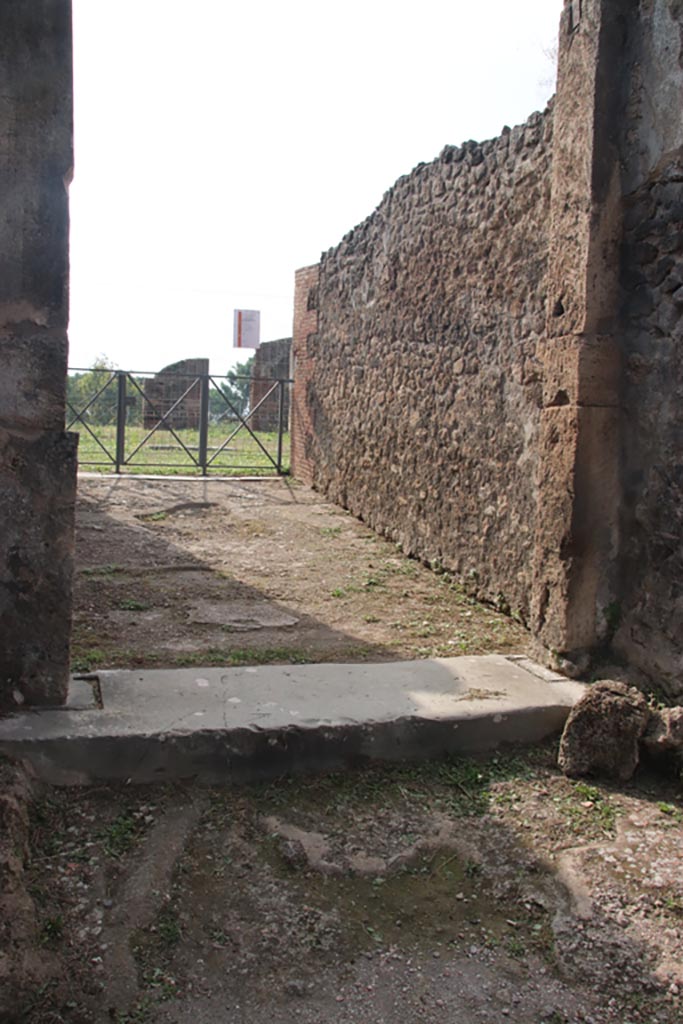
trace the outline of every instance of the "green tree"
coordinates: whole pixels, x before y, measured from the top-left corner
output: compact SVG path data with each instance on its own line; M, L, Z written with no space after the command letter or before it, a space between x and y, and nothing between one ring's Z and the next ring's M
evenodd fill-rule
M210 412L212 420L236 418L234 410L242 416L246 415L249 409L250 380L254 362L253 355L243 363L237 364L235 368L227 373L226 379L222 380L218 389L211 389L210 398ZM229 401L230 407L225 400Z
M117 399L116 366L104 355L99 355L93 364L92 368L84 372L69 375L67 379L67 423L71 422L76 414L80 414L82 420L77 420L73 425L77 430L80 422L95 425L104 425L114 423L116 419Z

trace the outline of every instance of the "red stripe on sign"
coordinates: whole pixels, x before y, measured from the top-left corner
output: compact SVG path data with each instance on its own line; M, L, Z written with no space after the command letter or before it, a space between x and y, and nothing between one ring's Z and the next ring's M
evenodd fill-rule
M242 347L242 312L238 310L238 322L237 343L237 347Z

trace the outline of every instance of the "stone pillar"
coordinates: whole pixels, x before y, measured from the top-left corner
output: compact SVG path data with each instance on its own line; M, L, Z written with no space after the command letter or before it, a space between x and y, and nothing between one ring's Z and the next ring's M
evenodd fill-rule
M683 701L683 405L680 398L683 393L683 2L679 0L650 0L633 5L629 23L625 59L628 116L622 118L622 180L624 195L624 229L621 256L621 321L623 333L622 423L622 542L620 602L616 610L614 648L620 658L642 670L671 696Z
M314 430L310 391L316 356L316 335L318 324L318 300L317 293L320 268L317 264L297 270L295 278L295 290L292 353L292 376L294 380L291 410L291 474L309 485L314 482L315 463L313 458Z
M540 436L539 521L534 556L532 629L543 645L581 669L591 653L610 637L611 615L618 591L620 478L619 474L620 366L618 327L619 248L621 237L621 191L618 136L623 111L621 55L627 0L566 0L560 28L558 82L555 113L546 340L543 353L544 391Z
M77 435L64 433L67 351L68 297L68 187L72 170L72 68L70 0L3 0L0 39L0 177L2 192L0 244L0 511L0 709L20 704L58 704L65 700L69 673L69 645Z

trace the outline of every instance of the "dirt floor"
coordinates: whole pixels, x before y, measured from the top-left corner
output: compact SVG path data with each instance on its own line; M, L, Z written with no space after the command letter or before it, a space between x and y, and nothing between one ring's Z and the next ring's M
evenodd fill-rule
M618 788L566 779L556 770L556 746L552 744L526 752L502 752L487 761L459 760L236 788L110 786L31 790L20 770L0 764L0 1022L7 1024L499 1024L679 1024L683 1017L683 797L681 784L639 775L634 783ZM171 665L260 661L363 660L525 649L522 627L473 601L450 580L405 557L358 522L308 490L280 481L202 482L84 479L80 483L74 662L81 671L107 665Z
M407 557L350 515L304 487L285 480L231 481L80 477L79 482L73 666L77 672L99 667L137 665L152 666L281 662L389 660L420 657L523 651L528 637L521 626L492 609L477 604L450 579Z
M290 1024L471 1024L513 1021L522 1024L673 1024L683 1019L683 809L681 788L644 777L622 789L569 781L554 769L555 747L547 747L479 762L464 760L244 788L108 787L47 791L34 807L26 880L37 910L37 946L53 959L52 972L26 996L14 1019L25 1024Z

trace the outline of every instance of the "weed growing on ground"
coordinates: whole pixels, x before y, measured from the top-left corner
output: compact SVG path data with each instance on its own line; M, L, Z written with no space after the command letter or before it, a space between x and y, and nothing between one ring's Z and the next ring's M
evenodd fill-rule
M307 649L299 648L275 647L271 648L252 648L230 649L210 648L204 651L194 652L192 654L179 656L175 664L213 664L230 667L238 667L244 665L251 665L281 663L304 664L313 660L311 653Z
M500 754L487 761L453 757L442 761L380 768L369 768L364 771L337 773L309 780L285 778L254 790L253 796L261 805L274 806L321 804L334 811L360 804L389 802L413 804L420 807L433 806L457 815L481 815L488 810L491 800L490 787L496 782L514 778L533 777L534 769L528 758L515 754Z
M182 935L180 924L176 913L172 908L168 907L162 909L157 918L154 928L159 943L169 948L178 944Z
M146 992L144 1003L149 1009L153 1003L162 1003L180 996L181 990L178 980L171 971L171 960L175 950L182 938L182 930L175 908L171 906L163 906L152 924L137 933L131 941L132 952L137 965L140 981Z
M91 649L75 650L71 667L73 672L87 672L107 661L107 655L105 651L100 648L89 648Z
M124 599L118 603L118 609L130 611L145 611L149 609L149 604L133 599Z
M113 563L103 564L103 565L86 568L81 569L81 573L86 576L110 576L125 572L125 567Z
M683 824L683 811L672 804L664 802L659 802L657 805L661 813L669 817L678 824Z
M129 850L136 840L142 829L141 822L125 812L118 816L107 827L96 834L96 838L102 842L102 848L106 854L117 859L121 857Z
M50 947L57 946L62 939L64 931L64 921L61 914L47 918L42 925L40 939L42 945Z
M129 1012L116 1011L114 1018L115 1024L147 1024L151 1019L154 1003L147 997L137 1001Z
M618 809L603 791L595 786L582 782L572 783L570 791L554 797L554 801L563 815L570 831L585 837L614 834Z

